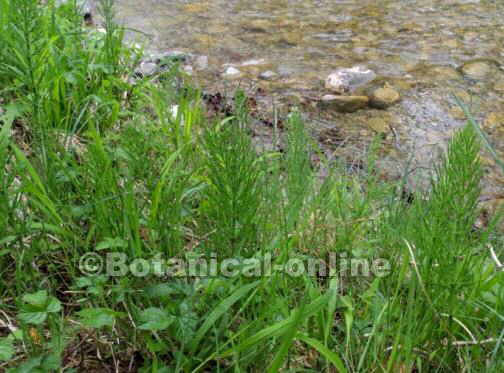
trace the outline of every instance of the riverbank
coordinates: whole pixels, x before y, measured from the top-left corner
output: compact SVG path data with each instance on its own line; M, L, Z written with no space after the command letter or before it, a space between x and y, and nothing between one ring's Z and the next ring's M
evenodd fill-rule
M480 156L481 140L473 125L463 126L453 134L447 154L429 166L435 169L430 188L408 189L406 177L384 177L381 165L384 160L382 141L396 145L395 135L374 137L347 157L336 153L348 139L334 125L317 134L303 104L272 116L248 90L201 91L184 71L185 62L179 53L165 53L153 62L140 48L124 41L124 29L114 23L112 2L105 1L103 31L84 26L81 14L71 5L41 7L35 0L0 0L0 69L0 274L0 369L10 372L53 371L105 372L324 371L333 372L502 371L504 296L502 264L504 240L498 228L502 215L481 212L483 167ZM357 115L386 114L387 110L371 108ZM148 63L154 63L152 74L140 70Z

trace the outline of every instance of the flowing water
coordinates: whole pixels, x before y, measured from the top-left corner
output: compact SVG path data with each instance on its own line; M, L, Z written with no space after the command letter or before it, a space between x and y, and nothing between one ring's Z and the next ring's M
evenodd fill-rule
M455 94L470 106L502 158L504 153L504 2L500 0L190 0L117 0L118 18L128 26L148 34L150 47L160 50L177 49L209 57L209 66L195 71L195 78L206 88L221 89L238 81L229 82L220 75L228 66L233 65L243 73L239 84L261 88L268 101L299 105L309 115L314 131L329 152L354 158L360 140L369 139L378 132L383 136L382 162L401 175L408 159L418 166L426 166L436 152L465 120L451 95ZM326 93L323 82L330 72L341 67L350 67L360 65L374 70L378 77L374 84L387 84L399 92L402 99L400 103L386 110L363 110L350 115L315 110L317 98ZM489 171L485 191L492 198L504 198L504 179L490 158L483 157ZM273 78L265 80L258 76L266 71L274 72Z

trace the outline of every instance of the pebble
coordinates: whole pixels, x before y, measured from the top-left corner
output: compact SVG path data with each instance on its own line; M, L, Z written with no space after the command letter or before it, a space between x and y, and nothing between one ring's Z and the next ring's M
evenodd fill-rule
M450 112L453 118L459 120L465 120L466 118L466 116L464 110L458 106L454 106L456 107L451 108Z
M272 80L274 79L279 75L273 71L269 70L268 71L262 72L259 76L260 79L265 80Z
M266 60L264 59L251 59L253 60L248 60L242 63L241 65L242 67L251 66L262 65L266 63Z
M356 89L369 83L376 78L376 74L371 70L358 66L354 67L340 69L330 73L325 82L325 88L331 91L339 94L350 93Z
M395 89L388 87L382 87L384 88L379 88L373 91L370 97L370 106L379 109L385 109L397 103L400 99L400 95Z
M193 75L194 70L192 66L190 65L184 65L183 67L183 71L188 75L190 76Z
M386 120L382 118L372 118L367 122L369 127L369 128L378 133L386 133L390 131L390 127Z
M343 113L352 113L364 108L368 105L369 99L365 96L352 96L330 95L324 95L319 103L320 108L325 109L331 109Z
M195 66L197 70L203 70L207 69L209 65L209 61L208 56L200 56L196 58L195 62Z
M225 78L237 78L241 76L241 71L234 67L230 66L231 67L228 67L222 75Z
M494 86L494 90L498 92L504 92L504 80L499 80L501 81L496 82Z
M485 62L478 61L474 62L470 62L465 64L461 67L461 72L467 77L476 80L481 80L487 77L491 72L491 66Z
M491 112L487 117L483 123L484 127L489 129L492 130L499 127L503 127L504 125L504 113L500 112Z
M158 70L158 66L156 63L152 62L142 62L137 70L137 73L141 75L142 77L146 77L154 75Z

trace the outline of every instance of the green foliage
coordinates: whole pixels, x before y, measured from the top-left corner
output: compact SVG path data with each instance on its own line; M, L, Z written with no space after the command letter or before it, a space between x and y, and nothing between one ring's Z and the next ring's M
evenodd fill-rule
M232 117L207 119L199 91L185 84L176 67L158 77L130 80L141 53L123 43L123 30L113 22L113 1L103 0L99 6L106 33L84 28L73 1L57 8L52 0L45 5L35 0L0 0L0 92L3 108L0 121L0 327L8 332L0 336L0 368L13 372L48 372L64 370L69 352L85 355L79 369L89 369L88 362L132 364L141 372L235 372L320 371L357 372L464 371L499 372L503 370L504 273L497 266L494 256L502 259L504 240L496 228L498 217L485 230L475 231L482 172L479 157L478 131L469 125L455 135L434 174L430 190L418 191L408 204L396 195L399 184L381 183L374 172L376 154L372 146L363 172L349 174L342 165L326 162L312 141L299 113L292 113L288 119L285 153L257 152L251 138L245 93L236 93ZM102 259L113 253L126 254L128 264L137 259L236 259L236 269L246 269L252 259L264 264L266 254L271 258L271 274L230 277L221 273L190 277L184 268L176 268L168 275L151 274L145 277L82 273L78 263L84 255L97 252ZM387 259L391 266L389 276L351 276L340 266L323 275L303 273L291 277L279 268L290 260L327 262L330 253L363 260ZM318 154L329 175L321 181L311 155Z
M46 321L48 315L52 313L57 313L61 311L61 304L56 298L49 296L45 290L42 290L35 293L24 295L22 299L24 304L22 306L18 318L22 322L27 324L40 325Z

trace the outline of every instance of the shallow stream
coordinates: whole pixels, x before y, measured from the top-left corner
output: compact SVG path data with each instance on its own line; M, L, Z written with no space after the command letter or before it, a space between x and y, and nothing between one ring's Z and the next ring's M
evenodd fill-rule
M502 159L504 155L504 2L500 0L188 0L117 0L118 18L129 27L146 33L153 48L160 50L176 49L208 57L208 65L200 59L200 66L191 66L196 80L207 89L221 90L238 85L260 89L262 101L275 103L269 106L301 106L308 117L312 129L327 151L352 160L378 132L385 142L381 152L381 162L389 178L403 175L409 158L418 170L415 183L427 176L422 171L455 130L465 123L464 115L453 99L453 93L466 102L487 133ZM400 93L402 101L386 110L366 109L348 115L320 110L315 101L325 94L324 81L328 74L339 67L365 66L378 74L374 85L387 85ZM498 171L490 157L482 157L488 170L484 198L504 200L504 175ZM232 65L241 72L240 79L227 79L221 75ZM268 134L266 130L257 136L268 142ZM270 76L266 79L260 75L267 71Z

